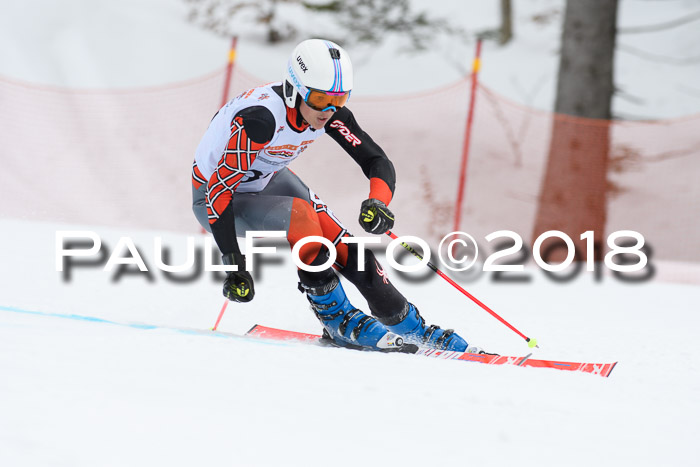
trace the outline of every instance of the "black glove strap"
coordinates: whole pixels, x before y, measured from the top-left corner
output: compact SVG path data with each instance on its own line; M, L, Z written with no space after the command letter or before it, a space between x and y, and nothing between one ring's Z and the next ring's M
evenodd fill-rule
M229 253L222 256L222 264L229 266L234 265L238 266L238 271L246 271L246 260L244 255L239 250L236 252ZM233 272L232 270L227 272Z

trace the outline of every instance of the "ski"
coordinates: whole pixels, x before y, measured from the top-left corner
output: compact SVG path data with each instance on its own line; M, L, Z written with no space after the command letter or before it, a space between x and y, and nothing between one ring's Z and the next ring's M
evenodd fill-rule
M420 348L416 355L432 358L448 360L458 360L482 363L492 365L509 365L540 368L548 368L567 371L581 372L608 377L618 362L608 363L592 363L570 362L535 359L530 358L531 354L524 356L510 356L479 354L451 351L444 351L427 348ZM273 328L255 324L245 335L263 339L281 341L293 341L305 343L318 343L321 336L312 334Z

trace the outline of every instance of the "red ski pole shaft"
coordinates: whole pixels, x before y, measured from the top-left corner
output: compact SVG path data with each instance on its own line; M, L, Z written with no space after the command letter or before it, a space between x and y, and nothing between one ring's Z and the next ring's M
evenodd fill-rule
M490 308L467 291L431 263L427 261L427 266L454 287L506 326L526 341L530 347L537 347L537 341L528 337L496 313ZM405 242L401 242L402 246L413 255L422 261L423 257L413 248ZM391 231L387 231L386 234L393 239L399 238Z
M216 331L223 316L223 315L227 308L229 301L230 300L226 300L223 304L214 326L211 331Z

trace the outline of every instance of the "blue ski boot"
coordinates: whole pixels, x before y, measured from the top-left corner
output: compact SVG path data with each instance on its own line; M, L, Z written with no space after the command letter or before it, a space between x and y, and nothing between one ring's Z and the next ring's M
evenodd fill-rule
M419 349L414 345L405 345L402 337L388 331L386 327L374 318L353 307L349 301L339 280L336 275L328 284L316 287L308 287L300 282L300 288L306 293L312 309L324 327L323 339L334 345L356 349L382 351L393 351L414 353Z
M389 331L403 336L407 342L442 350L457 351L462 352L469 351L467 342L457 334L452 329L444 330L439 327L434 325L426 326L425 321L420 315L417 308L412 304L408 302L408 310L406 316L399 323L385 326ZM475 348L477 353L481 349Z

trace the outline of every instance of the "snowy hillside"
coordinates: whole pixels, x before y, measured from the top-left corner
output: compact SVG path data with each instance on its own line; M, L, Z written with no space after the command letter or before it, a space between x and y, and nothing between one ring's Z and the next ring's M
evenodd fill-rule
M433 464L436 455L446 463L486 465L692 465L700 453L693 439L699 427L700 380L695 331L700 324L694 305L700 298L698 287L653 284L628 286L607 277L598 285L588 275L562 287L536 274L532 285L497 285L484 278L465 287L514 324L540 341L535 357L620 363L609 378L551 370L488 366L466 362L430 360L408 355L383 355L213 336L205 331L213 326L222 302L218 285L205 277L186 285L171 285L155 270L153 284L140 275L123 276L115 285L101 269L76 268L68 284L54 270L53 236L55 228L82 227L3 222L2 259L23 266L24 279L16 281L16 269L3 267L0 280L4 284L0 309L0 414L0 464L16 466L63 465L326 465ZM395 273L390 276L431 322L455 328L474 342L501 353L524 355L529 350L523 341L446 284L437 279L418 284L402 281ZM293 284L294 269L287 264L267 265L258 283L258 296L251 305L229 305L219 329L237 334L257 323L315 333L321 329ZM149 265L155 264L147 242L153 231L134 237ZM105 243L113 246L122 232L101 230ZM184 244L184 236L164 236L164 245ZM16 245L34 245L31 255Z
M124 0L117 3L104 0L26 0L0 3L0 29L5 38L0 44L0 75L36 83L83 88L138 87L160 85L198 77L225 65L230 40L212 35L183 20L188 12L186 2L177 0ZM697 114L700 107L699 21L689 22L676 27L643 33L633 32L640 27L662 25L697 13L700 7L695 0L620 0L618 23L620 30L615 67L615 84L620 89L614 101L614 113L632 119L652 119L671 118ZM488 87L519 103L540 109L552 110L558 62L558 47L564 0L527 0L513 2L515 39L504 48L488 40L484 46L481 79ZM355 95L396 94L432 89L458 80L470 71L475 42L463 43L442 35L427 53L416 54L395 52L406 43L390 35L382 46L359 45L352 48L356 71ZM272 46L261 43L261 32L245 24L235 24L241 30L237 58L238 65L266 81L275 81L281 78L284 63L295 41ZM499 27L499 1L440 0L434 9L435 2L412 0L416 10L429 10L432 17L447 18L472 34ZM304 17L305 24L319 25L298 7L282 5L283 14Z
M41 221L39 204L23 206L23 219L0 218L0 466L349 466L400 465L549 466L697 466L700 454L695 438L700 430L700 358L697 351L699 286L657 281L627 284L606 271L600 280L586 271L561 284L538 271L526 268L527 283L496 282L492 275L458 280L465 288L522 331L541 342L532 358L619 363L609 378L554 370L500 366L266 342L238 336L257 324L319 334L321 327L296 287L295 265L268 257L256 277L256 299L249 305L230 303L218 328L227 335L210 333L222 307L221 282L203 274L177 281L155 268L154 237L174 252L170 264L185 262L186 235L163 231ZM8 79L69 88L125 88L162 85L202 76L223 66L229 41L214 37L183 21L186 8L180 1L27 0L0 4L0 75ZM561 0L516 1L516 40L505 49L486 43L482 83L522 104L548 110L552 108ZM407 277L389 270L389 277L430 322L456 330L474 344L505 355L525 355L531 351L519 337L428 270ZM393 54L391 41L385 48L357 48L357 92L370 95L424 90L455 81L467 71L474 44L440 44L440 52L416 57ZM666 118L697 114L700 67L651 63L633 55L618 54L617 73L625 92L643 99L616 98L615 111L638 117ZM63 273L56 271L56 234L58 230L90 230L102 237L104 258ZM620 36L625 45L677 57L700 56L697 21L667 33ZM620 23L626 27L662 23L696 11L700 6L691 0L649 1L621 0ZM239 66L265 80L275 80L292 44L261 46L251 32L239 41ZM475 31L497 25L497 2L453 1L440 2L440 9ZM132 237L151 272L118 275L101 270L113 250L121 237ZM54 178L39 186L5 171L3 181L18 187L18 196L3 203L22 204L22 188L49 198L69 190L101 200L118 193L85 193ZM345 287L354 305L366 309L366 304L352 287ZM42 143L28 116L27 131L33 145ZM648 215L649 205L641 205L631 215ZM196 247L202 247L203 237L193 230ZM77 204L64 217L82 210Z

